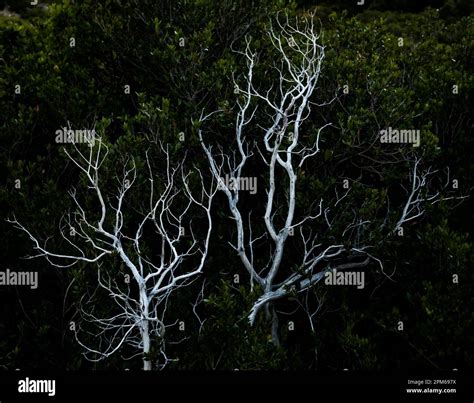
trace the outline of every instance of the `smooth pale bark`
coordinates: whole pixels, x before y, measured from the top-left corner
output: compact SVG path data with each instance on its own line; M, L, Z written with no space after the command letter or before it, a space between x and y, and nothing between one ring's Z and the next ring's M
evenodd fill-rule
M214 180L208 188L205 184L202 173L195 168L201 182L200 197L193 196L188 183L188 174L183 173L183 160L176 168L171 167L168 150L161 145L161 149L166 157L166 174L160 194L155 194L155 176L147 152L146 161L149 173L150 191L145 204L137 207L145 210L134 235L122 232L125 214L124 201L127 194L132 189L136 178L136 168L133 160L123 166L123 177L113 178L121 184L115 197L105 198L102 193L100 177L100 168L108 154L108 148L99 137L94 147L87 147L85 152L73 143L77 156L72 158L69 150L65 150L66 154L84 176L100 210L100 217L96 222L96 212L87 212L78 200L76 188L70 192L76 212L64 218L68 228L75 228L74 235L64 231L64 226L59 225L61 234L76 254L65 254L52 252L15 219L10 222L30 236L38 253L35 257L45 257L52 266L65 268L81 262L97 264L98 288L105 291L113 304L110 308L115 316L103 318L96 317L93 309L88 313L81 307L83 319L97 325L100 349L83 344L75 331L76 340L85 350L85 356L93 362L107 358L126 345L143 353L143 370L151 370L155 364L149 357L150 351L158 351L164 360L163 367L170 361L165 352L164 334L165 328L164 323L168 298L177 288L185 286L202 272L207 255L212 227L211 204L217 190ZM110 255L118 256L138 290L138 295L132 295L134 289L123 283L122 274L111 275L101 269L101 260ZM154 263L141 249L145 228L153 228L147 236L156 237L156 244L161 253ZM191 207L201 211L205 221L203 239L197 239L188 217L197 214ZM195 256L195 261L184 271L182 261ZM161 344L152 349L153 337ZM186 240L181 232L186 222ZM136 215L137 211L134 207L131 214Z
M222 167L230 162L230 176L240 181L247 163L253 154L248 151L256 144L248 144L244 134L245 127L254 119L258 101L270 110L268 114L273 118L261 137L263 148L255 141L263 160L267 166L267 197L263 219L266 233L259 238L268 237L272 251L266 269L258 268L253 259L254 239L251 228L251 221L245 224L239 204L239 189L231 189L221 180L220 186L227 197L230 210L236 226L237 236L235 248L245 268L250 275L251 289L254 281L261 285L263 292L262 296L256 300L248 316L250 323L254 324L257 313L261 308L265 308L271 327L272 338L275 345L279 345L278 328L278 316L274 302L288 294L288 286L295 284L293 272L281 284L275 285L275 278L280 275L289 234L308 219L317 218L309 216L295 225L297 170L306 159L316 154L319 150L319 136L328 123L319 129L314 143L310 148L301 144L300 129L310 110L310 99L316 87L324 57L324 47L319 44L320 33L316 31L312 17L290 26L287 16L285 21L277 20L277 30L272 26L268 32L271 41L281 60L281 68L275 67L279 72L280 76L273 93L256 91L253 82L253 72L257 59L257 54L251 50L248 38L245 51L239 53L245 57L248 68L243 87L234 82L239 95L243 101L238 102L239 110L236 121L236 135L237 153L224 153L220 147L221 153L215 155L204 142L201 128L199 132L200 140L215 178L218 182L222 176ZM309 274L313 269L312 263L326 257L325 253L313 256L314 247L304 255L302 269ZM276 205L276 193L282 189L288 195L285 205ZM285 221L281 228L276 228L274 221L274 213L280 211ZM287 178L286 184L276 180L280 170ZM212 114L200 117L202 122L209 118ZM251 110L255 103L255 110Z

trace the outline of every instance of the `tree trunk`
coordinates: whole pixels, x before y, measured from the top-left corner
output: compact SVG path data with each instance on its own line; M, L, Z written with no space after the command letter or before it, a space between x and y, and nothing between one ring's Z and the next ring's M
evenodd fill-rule
M148 371L152 370L152 364L150 360L149 361L150 346L149 325L148 320L144 319L142 322L142 329L141 329L143 345L143 370Z
M271 324L271 336L272 344L276 347L280 347L279 328L279 323L277 313L276 311L273 303L268 303L266 309L266 315L268 320L270 320Z
M143 371L150 371L152 368L152 363L149 356L151 346L150 341L149 323L148 316L149 312L148 305L148 298L144 287L140 287L140 300L142 312L142 319L140 329L142 339L143 349Z

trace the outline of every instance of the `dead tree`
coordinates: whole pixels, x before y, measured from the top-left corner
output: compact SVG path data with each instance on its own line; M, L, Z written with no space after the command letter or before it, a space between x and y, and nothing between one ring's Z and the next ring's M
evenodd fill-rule
M226 151L220 144L214 148L204 140L202 126L215 112L201 115L199 127L200 141L215 179L226 197L236 231L236 241L232 245L249 275L251 288L258 284L263 292L255 301L248 315L249 322L253 324L259 311L264 308L272 323L272 338L275 345L279 344L277 314L274 307L274 302L285 297L307 291L321 281L328 270L344 270L364 267L372 261L383 271L383 263L369 252L371 247L360 240L349 245L344 236L352 229L370 224L370 220L362 220L357 217L346 226L340 240L333 243L322 242L312 227L316 220L320 220L330 228L335 217L333 213L347 196L351 189L326 202L320 197L316 197L318 207L308 215L296 212L296 201L298 177L305 162L320 153L320 137L325 129L332 126L331 122L323 123L316 131L312 143L307 145L301 127L310 114L313 106L320 108L333 102L336 98L324 103L314 103L313 96L320 76L322 63L325 56L325 48L320 42L320 33L315 24L313 15L291 25L288 18L279 16L267 32L278 57L274 66L278 76L277 81L266 92L256 88L254 72L258 59L257 53L251 50L251 43L247 37L245 51L239 52L246 62L247 69L241 85L234 79L235 92L239 98L237 102L238 111L235 124L235 149ZM262 226L266 231L257 235L252 229L252 225L258 217L245 215L239 200L242 190L239 186L243 181L251 159L257 155L261 156L265 168L261 182L266 184L266 199ZM412 179L414 184L397 226L421 215L426 202L440 201L440 193L425 197L420 196L427 179L433 172L419 174L417 159L414 164ZM291 271L284 269L282 264L291 235L298 239L303 252L297 269ZM254 258L257 242L265 243L270 251L268 259L264 264L257 264ZM255 123L258 108L261 108L259 117L268 116L269 124ZM276 196L277 192L285 195L284 202L279 202ZM252 123L251 140L247 129ZM311 324L314 314L308 313ZM259 136L256 126L263 132Z
M125 346L139 351L136 355L142 355L144 370L151 370L153 365L149 355L153 340L157 340L159 353L162 358L160 368L165 366L170 360L165 354L165 316L168 298L178 289L187 285L201 273L209 250L209 241L212 227L211 204L216 191L215 182L207 186L199 168L194 171L200 187L200 195L193 195L190 186L191 173L185 173L182 161L173 168L168 150L160 143L161 151L166 160L164 179L158 181L150 161L149 151L146 155L146 174L148 182L148 194L138 196L146 207L139 213L140 219L124 225L127 215L137 214L135 206L125 207L127 195L134 191L137 178L137 169L133 159L123 163L123 174L116 177L119 184L114 198L108 197L104 189L108 182L102 182L101 168L110 149L99 137L93 146L89 144L87 153L74 143L76 157L65 151L87 182L88 189L96 203L97 210L88 212L81 200L89 195L80 194L73 188L69 193L74 204L75 211L64 215L60 225L61 236L70 247L71 253L54 252L46 242L42 242L15 218L9 221L28 235L32 241L37 254L28 258L44 257L54 267L67 268L81 262L97 267L98 286L108 294L115 310L114 315L107 317L97 317L94 309L88 312L83 310L83 317L98 328L99 348L88 346L78 338L79 328L75 333L77 340L85 350L84 354L89 360L98 361L107 358ZM126 270L132 284L117 279L119 273L110 274L104 270L104 260L118 258ZM145 242L150 245L149 238L153 239L153 254L159 251L157 259L149 257L143 246ZM197 214L204 217L200 227L200 235L196 234L192 219Z

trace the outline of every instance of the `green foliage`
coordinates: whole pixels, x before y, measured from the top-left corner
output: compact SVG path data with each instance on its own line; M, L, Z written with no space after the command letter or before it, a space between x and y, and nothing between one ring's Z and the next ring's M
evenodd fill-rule
M302 311L295 312L296 332L282 329L282 347L277 348L270 343L270 323L262 314L253 328L246 320L253 300L262 293L257 287L251 293L247 278L227 240L234 236L225 208L215 209L214 246L205 268L205 301L195 309L205 321L201 327L189 303L200 293L198 284L185 289L169 301L171 314L185 321L190 338L169 348L170 356L179 358L174 368L244 370L304 368L333 369L371 369L467 366L473 361L472 252L472 207L465 205L454 211L449 201L430 206L419 227L407 225L405 237L393 236L381 243L399 217L396 207L403 202L400 183L406 183L409 166L401 161L416 154L435 167L450 166L451 177L459 180L461 191L468 192L474 170L470 107L474 85L472 67L474 25L469 3L462 1L439 1L439 11L422 2L371 1L367 8L345 7L342 1L318 6L327 50L315 102L331 100L336 92L340 100L320 109L316 106L303 128L301 137L311 145L322 122L334 122L321 136L321 152L302 166L298 180L297 212L313 212L320 199L332 200L346 178L352 187L344 205L332 212L338 217L331 228L319 220L311 226L322 242L329 242L353 220L354 214L371 222L361 230L374 248L372 254L384 262L383 273L375 261L367 269L368 286L362 292L329 287L313 335ZM125 202L135 209L124 225L132 225L146 202L143 197L148 188L144 153L149 150L158 177L164 173L156 139L164 140L174 158L187 157L186 168L207 166L196 135L200 112L222 109L208 135L214 140L229 143L234 133L235 101L232 74L240 82L246 60L231 49L243 49L245 34L252 38L252 48L260 52L254 78L261 88L270 88L277 71L269 69L276 57L265 32L270 16L280 9L293 16L311 10L313 3L278 1L153 1L86 0L79 2L57 1L45 11L33 10L16 1L7 3L22 16L0 17L0 99L3 111L0 120L2 184L0 206L10 218L13 213L42 239L53 236L57 251L70 247L57 236L61 214L72 206L64 194L76 184L91 215L98 216L96 202L55 139L55 131L69 124L75 128L94 127L110 148L110 158L102 168L107 197L115 192L117 170L122 162L133 156L138 172L137 189ZM125 368L121 355L94 366L85 361L67 326L78 315L76 303L85 292L92 293L97 281L96 268L81 264L66 272L53 270L43 261L17 259L32 253L30 240L3 221L0 251L6 267L37 270L48 286L33 293L0 290L0 367ZM379 130L388 126L421 129L422 145L419 149L395 145L389 151L377 144L367 147ZM296 271L303 251L292 240L284 264L288 273ZM261 216L265 193L241 199L243 208ZM124 269L115 255L102 268L112 276L123 276ZM298 306L294 298L276 305L287 313ZM259 126L269 122L265 112L257 110ZM239 273L243 285L233 285L231 273ZM110 305L97 303L101 314L110 314ZM258 125L249 125L249 137L260 134ZM170 329L173 341L184 337L178 329ZM404 321L405 332L396 331L398 320ZM145 241L144 250L152 254L154 245ZM255 261L266 258L267 250L260 250ZM98 293L97 302L106 301L109 296ZM261 166L254 164L248 170L258 173ZM394 202L387 215L387 198ZM451 282L454 274L459 275L459 284ZM15 188L16 179L21 179L21 188ZM350 93L340 93L346 84Z
M251 292L244 286L232 286L229 281L222 280L204 302L204 306L199 312L206 320L195 339L186 346L186 352L180 359L178 363L180 368L214 370L272 370L288 368L290 363L288 353L285 349L276 347L272 344L269 324L263 318L252 328L249 324L247 316L253 300L259 293L258 288Z

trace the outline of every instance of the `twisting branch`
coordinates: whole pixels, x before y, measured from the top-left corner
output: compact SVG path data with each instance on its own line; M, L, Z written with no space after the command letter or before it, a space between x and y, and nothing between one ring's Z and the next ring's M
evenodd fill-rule
M230 210L237 229L237 243L234 247L251 278L263 288L263 294L255 303L249 315L249 320L253 325L257 312L263 307L268 307L269 302L287 296L291 287L309 288L321 278L315 275L319 263L347 252L342 245L332 245L325 248L316 242L316 236L312 234L307 240L301 231L305 251L298 273L292 274L279 284L275 284L276 277L281 274L281 266L288 237L295 231L302 228L304 224L321 216L323 210L321 198L318 213L303 218L295 223L297 171L307 159L315 156L319 151L319 142L322 131L332 124L326 123L316 131L312 146L304 146L301 135L301 128L311 111L311 98L318 82L325 53L320 41L320 34L316 29L313 16L293 25L289 24L288 17L277 16L276 27L271 26L268 33L273 46L280 58L281 64L275 67L279 76L278 83L264 93L256 89L253 78L254 68L257 62L257 54L251 50L249 38L242 54L247 62L247 73L240 87L234 78L234 85L239 96L235 135L238 152L226 153L219 146L217 154L204 141L201 128L199 132L200 140L214 176L227 198ZM265 233L258 238L266 237L273 244L268 262L263 269L258 268L253 259L254 240L251 230L251 223L245 224L239 205L240 187L230 186L222 180L222 168L226 163L230 170L226 174L240 184L247 161L254 155L251 151L255 145L267 168L267 195L264 217ZM269 111L270 122L264 130L261 147L257 144L249 144L244 132L246 127L254 118L258 102L262 102ZM285 187L286 206L276 206L277 187ZM277 226L275 216L284 207L283 225ZM277 177L282 172L287 181L277 183ZM210 115L201 114L201 122L206 121ZM272 88L276 88L276 98L272 97ZM278 344L277 335L273 331L274 342Z
M401 215L395 227L395 231L401 228L406 223L421 217L425 212L425 204L434 204L444 200L461 200L466 198L469 196L450 196L442 195L440 191L430 194L430 190L429 183L432 178L438 171L434 170L430 167L420 173L419 166L421 162L420 158L415 158L409 177L410 178L411 186L407 191L407 199L402 211ZM448 179L442 190L446 190L448 188L449 178L449 168L448 171Z

